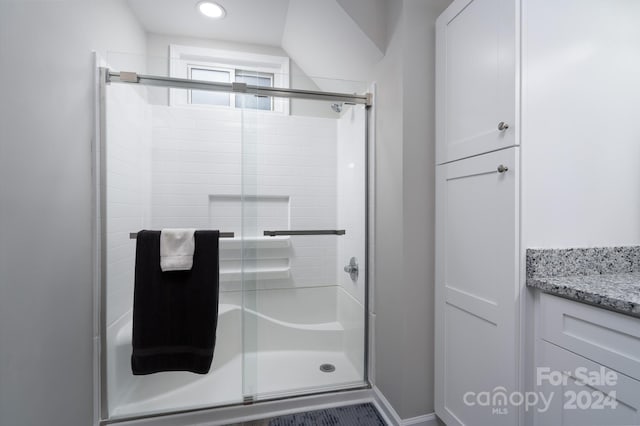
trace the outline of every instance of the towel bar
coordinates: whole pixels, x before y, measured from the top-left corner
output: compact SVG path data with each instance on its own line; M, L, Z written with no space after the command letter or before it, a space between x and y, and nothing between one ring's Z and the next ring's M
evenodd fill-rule
M263 233L264 236L283 236L287 235L291 236L300 235L345 235L346 231L344 230L281 230L273 231L265 230Z
M220 232L219 235L220 238L234 238L235 236L234 232ZM130 233L129 236L130 239L136 239L137 235L137 233Z

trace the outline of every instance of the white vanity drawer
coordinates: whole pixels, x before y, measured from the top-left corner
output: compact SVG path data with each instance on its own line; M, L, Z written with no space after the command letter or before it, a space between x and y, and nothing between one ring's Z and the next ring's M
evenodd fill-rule
M534 424L538 426L627 426L640 424L640 381L634 380L622 374L617 374L613 371L548 342L540 341L538 345L538 367L543 368L545 372L552 372L562 374L561 379L557 375L552 379L548 373L538 375L536 390L545 396L546 404L539 403L532 411L534 418ZM584 383L585 372L596 374L591 382ZM605 396L610 397L607 402Z
M633 378L640 380L640 319L540 292L539 321L539 338L548 341Z

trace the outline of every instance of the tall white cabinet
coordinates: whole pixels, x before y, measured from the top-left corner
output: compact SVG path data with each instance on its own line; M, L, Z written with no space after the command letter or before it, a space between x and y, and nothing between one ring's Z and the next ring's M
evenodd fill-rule
M518 425L519 413L512 407L501 407L496 411L476 398L483 392L512 392L520 389L519 362L520 328L519 285L519 208L520 168L517 49L517 2L513 0L456 0L437 20L437 32L436 225L436 281L435 402L436 414L449 425Z
M517 355L519 312L517 305L518 259L518 222L519 148L513 147L437 166L436 295L436 413L449 425L515 425L517 413L512 409L497 415L489 408L475 404L475 396L466 395L467 391L478 393L504 387L506 392L516 390L518 386L517 376L518 368Z

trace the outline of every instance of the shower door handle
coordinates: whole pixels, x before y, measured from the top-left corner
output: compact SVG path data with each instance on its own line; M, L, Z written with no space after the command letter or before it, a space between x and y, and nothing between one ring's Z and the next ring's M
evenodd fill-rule
M264 236L287 236L310 235L345 235L346 231L344 230L265 230L263 233Z

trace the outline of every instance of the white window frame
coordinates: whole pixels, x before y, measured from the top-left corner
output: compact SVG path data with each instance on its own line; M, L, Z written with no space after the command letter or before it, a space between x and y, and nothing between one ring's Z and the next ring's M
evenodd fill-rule
M177 45L170 45L170 77L190 79L190 68L204 68L217 69L231 72L232 79L235 75L235 70L252 71L273 74L273 87L290 88L290 61L288 57L216 49ZM230 101L230 106L220 106L196 104L190 104L190 91L182 89L169 89L169 106L186 106L235 109L235 96L231 92ZM272 98L272 111L278 113L289 115L290 111L290 103L288 98Z
M270 86L265 87L275 87L275 74L271 70L265 69L228 68L228 67L205 62L200 62L190 61L187 65L187 77L191 79L192 69L228 72L230 77L230 82L237 81L237 76L239 72L257 73L259 77L270 79ZM187 90L187 103L190 105L211 106L231 108L237 108L236 103L236 98L237 94L232 92L228 93L229 97L229 105L224 106L220 105L194 104L192 100L192 90ZM270 110L260 110L262 111L275 111L275 103L273 97L270 97ZM246 96L251 96L250 94Z

